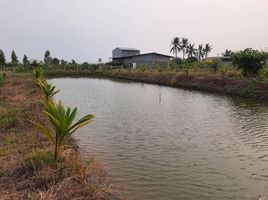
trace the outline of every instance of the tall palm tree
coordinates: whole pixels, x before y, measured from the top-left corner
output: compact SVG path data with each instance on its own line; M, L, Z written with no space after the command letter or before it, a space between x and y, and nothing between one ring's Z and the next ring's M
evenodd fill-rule
M189 40L186 38L182 38L181 47L183 54L183 60L185 58L186 50L189 43Z
M198 46L198 56L199 62L204 56L204 49L202 44L201 44L199 45Z
M212 48L212 47L208 42L205 46L203 52L204 50L204 54L207 59L209 53L211 52Z
M179 37L174 37L176 38L173 38L171 42L171 45L172 49L171 47L170 52L172 52L176 55L176 59L178 54L181 50L181 42Z
M197 49L195 49L195 44L191 44L189 43L186 49L186 53L187 53L189 58L192 58L195 54L196 56Z

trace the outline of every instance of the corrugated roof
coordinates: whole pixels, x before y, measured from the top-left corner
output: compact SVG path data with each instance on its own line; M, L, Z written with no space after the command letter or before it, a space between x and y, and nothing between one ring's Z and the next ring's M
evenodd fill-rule
M141 51L135 48L121 47L116 47L118 48L114 48L117 49L125 50L132 51Z
M119 57L114 57L114 59L121 59L125 58L138 57L152 54L161 56L166 57L173 58L173 56L166 55L157 53L155 52L151 52L153 53L148 53L135 55L131 56Z

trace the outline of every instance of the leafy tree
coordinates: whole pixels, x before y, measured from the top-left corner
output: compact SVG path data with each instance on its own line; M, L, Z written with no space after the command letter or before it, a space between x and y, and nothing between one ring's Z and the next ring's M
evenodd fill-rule
M221 54L225 57L228 57L232 55L233 52L230 50L226 49L224 53Z
M212 46L211 45L207 43L204 48L203 51L206 58L208 57L208 55L212 50Z
M72 59L71 62L72 66L73 65L77 64L75 60Z
M52 59L50 55L50 51L48 50L46 50L44 57L44 62L47 66L48 65L51 63Z
M25 54L23 57L23 65L26 66L30 64L30 63L27 56Z
M189 40L186 38L182 38L181 47L183 54L183 60L185 58L186 50L189 43Z
M6 61L4 53L0 48L0 65L5 65L6 63Z
M173 52L175 54L176 58L179 56L177 56L180 51L181 51L181 42L179 37L174 37L176 38L173 38L171 42L171 45L172 49L171 47L170 52Z
M188 58L192 58L195 54L196 56L197 50L196 48L195 50L195 44L191 44L189 43L186 49L186 53L188 54Z
M51 61L51 63L55 65L59 65L60 64L60 60L57 58L53 58Z
M42 134L49 139L52 144L54 144L54 160L57 161L58 159L59 150L62 146L65 139L71 136L75 131L91 122L91 121L94 117L94 115L87 115L82 118L76 122L74 123L77 113L77 107L72 110L73 109L69 108L66 109L61 101L60 100L58 104L55 104L52 100L43 104L44 110L44 114L46 115L51 126L51 129L47 127L37 124L36 125Z
M202 44L201 44L199 45L198 46L198 56L199 62L204 56L204 49Z
M11 64L14 65L18 65L18 59L16 54L14 50L13 50L11 54Z
M68 62L62 59L60 62L61 65L67 65L68 63Z
M254 75L258 74L259 70L267 63L268 55L268 53L259 51L258 50L254 50L250 48L248 48L246 49L232 54L232 61L233 65L237 67L238 69L242 69L243 73L243 75L247 76L250 75Z

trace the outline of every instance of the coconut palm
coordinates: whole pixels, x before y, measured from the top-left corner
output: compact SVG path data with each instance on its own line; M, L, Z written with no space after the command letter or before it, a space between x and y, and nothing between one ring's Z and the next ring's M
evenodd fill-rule
M204 49L202 44L201 44L199 45L198 46L198 56L199 62L204 56Z
M186 53L187 53L189 58L192 58L195 54L196 56L197 50L196 48L195 50L195 44L191 44L189 43L186 49Z
M51 86L53 85L46 82L48 81L39 79L40 81L38 83L40 86L44 94L45 98L47 101L53 98L53 96L60 92L60 90L57 90L55 86Z
M186 38L182 38L181 47L183 54L183 60L185 58L186 50L189 43L189 40Z
M178 54L181 50L181 42L179 37L174 37L176 38L173 38L171 42L171 45L172 49L171 47L170 52L173 52L175 55L177 59L177 57Z
M207 58L209 53L211 52L212 48L212 46L211 45L207 43L204 48L203 51L206 58Z
M59 148L63 146L63 141L67 138L71 136L75 131L91 122L91 121L94 117L94 115L87 115L82 118L76 122L74 123L77 113L77 108L72 109L70 108L65 109L64 105L60 100L58 104L53 103L55 102L51 100L43 104L44 111L43 111L48 120L49 123L51 128L46 127L39 124L34 123L42 134L49 139L49 140L54 146L54 160L56 161L58 160Z

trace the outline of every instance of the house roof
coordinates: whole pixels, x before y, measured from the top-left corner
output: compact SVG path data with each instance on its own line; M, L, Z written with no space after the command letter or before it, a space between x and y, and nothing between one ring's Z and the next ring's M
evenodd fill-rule
M121 47L116 47L118 48L114 48L117 49L129 51L141 51L135 48Z
M114 59L119 59L130 58L144 56L152 54L152 55L156 55L166 57L172 58L173 56L166 55L153 52L152 53L148 53L135 55L131 56L119 57L114 57Z

